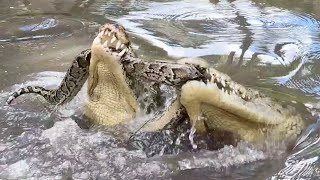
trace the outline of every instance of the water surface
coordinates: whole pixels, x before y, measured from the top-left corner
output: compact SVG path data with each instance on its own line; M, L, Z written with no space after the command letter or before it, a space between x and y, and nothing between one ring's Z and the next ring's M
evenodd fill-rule
M143 152L127 149L122 141L117 137L121 136L121 131L97 126L89 130L80 129L73 121L72 114L81 111L86 97L84 88L71 104L61 107L51 107L40 98L33 96L22 96L11 106L3 105L10 92L25 85L40 85L50 88L58 86L71 61L80 51L89 47L99 26L107 22L117 22L125 26L130 35L135 50L140 57L146 59L165 59L174 61L183 57L202 57L209 61L212 66L228 74L235 80L245 85L258 89L271 96L289 101L306 104L297 111L311 113L316 116L320 113L320 103L319 20L320 4L316 1L284 0L280 1L264 0L224 0L200 1L183 0L153 1L57 0L2 0L0 4L0 82L0 178L7 179L37 178L48 179L59 179L69 177L76 179L155 179L247 179L316 178L320 176L319 169L319 126L315 118L305 120L312 123L302 136L306 141L293 150L288 152L276 147L270 150L260 150L250 144L243 142L234 147L228 146L216 151L203 151L173 155L156 156L148 159Z

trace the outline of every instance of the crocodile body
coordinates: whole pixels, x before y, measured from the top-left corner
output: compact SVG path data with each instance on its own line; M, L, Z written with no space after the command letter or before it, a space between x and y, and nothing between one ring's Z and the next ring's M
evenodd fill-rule
M89 96L94 99L87 104L87 110L86 115L102 124L111 125L128 122L135 117L139 109L137 101L128 82L128 76L145 81L152 81L160 84L163 83L176 87L177 93L177 99L173 104L171 108L163 114L166 118L157 120L146 125L145 130L149 130L154 131L163 128L177 113L181 108L185 109L193 127L196 128L198 133L206 133L217 130L225 131L233 133L242 139L248 141L258 143L262 142L267 139L278 142L293 142L301 132L305 125L302 118L293 107L281 105L278 101L266 96L255 90L247 88L235 82L227 75L200 63L190 60L185 60L178 63L151 63L142 60L132 55L129 50L119 56L117 52L112 51L117 45L120 40L121 47L124 42L130 44L124 28L120 29L109 24L103 27L99 34L94 41L92 47L92 61L96 61L90 65L89 88ZM187 73L199 71L191 76L187 76L183 77L179 71L188 69ZM114 109L119 115L113 115ZM114 38L119 33L124 35ZM116 99L111 102L110 99ZM109 90L113 90L112 94Z
M182 119L176 116L188 116L191 124L199 133L206 133L218 130L230 132L247 141L258 143L267 139L284 142L293 142L301 132L305 125L301 116L291 107L285 107L273 99L266 96L255 90L247 88L233 81L229 76L209 67L205 63L188 60L183 60L178 63L144 61L136 57L132 51L127 34L122 26L107 24L100 28L99 34L94 40L91 49L91 54L88 83L88 89L89 101L86 106L85 114L92 122L109 126L113 126L122 123L128 123L139 114L139 104L137 96L132 85L138 80L141 84L151 82L157 85L164 84L176 87L177 98L167 110L157 118L143 127L143 131L156 131L162 129L171 122L172 119Z

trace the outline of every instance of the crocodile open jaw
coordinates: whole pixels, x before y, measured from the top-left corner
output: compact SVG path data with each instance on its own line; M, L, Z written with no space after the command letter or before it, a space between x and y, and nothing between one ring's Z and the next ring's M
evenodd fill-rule
M119 25L106 24L101 27L97 36L94 40L91 47L92 55L89 69L88 86L89 104L88 102L85 114L93 121L98 124L103 124L109 126L115 125L124 122L128 122L134 118L138 109L138 104L135 96L128 84L128 81L125 75L125 72L121 63L120 60L126 53L130 52L130 43L124 28Z
M181 107L186 110L190 119L193 124L206 124L206 128L210 130L216 129L231 132L240 135L241 139L253 142L261 141L268 134L281 140L293 141L299 135L305 125L303 120L294 109L282 105L277 101L262 94L255 90L247 88L234 81L227 75L207 66L206 63L200 63L196 61L165 62L145 61L134 56L127 33L123 27L119 25L107 24L101 27L97 36L94 40L91 49L86 51L81 55L76 58L73 64L69 69L64 81L57 91L63 90L71 81L69 77L81 77L81 81L76 81L77 88L70 88L62 99L66 102L70 100L79 90L83 84L89 72L88 85L88 94L90 98L85 113L89 118L99 124L110 126L129 121L135 117L139 109L137 99L128 82L141 81L142 85L146 81L151 81L157 85L164 84L176 87L178 97L175 108L171 108L162 119L167 119L161 123L149 123L152 130L157 130L162 128ZM17 93L9 97L8 102L10 102L21 94L30 92L30 87L25 90ZM52 104L58 104L63 101L54 101L47 99ZM52 97L58 97L59 93L55 93ZM46 97L46 93L43 93L39 95ZM201 120L201 116L206 117ZM38 92L35 88L34 93ZM47 92L43 90L41 92Z
M107 24L101 27L98 36L98 40L99 38L101 42L99 43L103 42L103 46L105 47L106 51L113 55L120 57L124 56L127 52L131 51L130 45L130 41L128 41L128 36L123 26Z

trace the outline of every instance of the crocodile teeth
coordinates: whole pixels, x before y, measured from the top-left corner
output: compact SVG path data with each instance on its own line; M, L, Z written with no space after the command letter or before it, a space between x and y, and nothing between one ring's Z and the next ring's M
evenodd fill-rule
M213 83L215 87L219 89L218 85L215 83Z
M225 77L223 76L221 76L220 79L221 82L225 81Z
M102 45L105 47L108 47L108 41L104 41L106 42Z
M120 48L121 44L121 42L119 40L116 45L116 50L118 50Z
M244 93L246 92L246 89L244 87L240 87L239 90Z
M234 88L235 90L239 90L240 88L240 86L236 84L234 84Z
M222 80L221 83L224 88L226 85L224 80Z
M127 50L128 49L124 49L118 54L120 57L124 55Z
M111 52L110 51L110 50L108 46L104 46L105 50L108 52L113 53Z
M230 88L233 89L235 89L234 83L230 82L228 83Z
M102 31L100 32L99 32L98 36L100 37L104 35L104 32Z
M125 45L123 44L121 44L120 48L123 49Z
M111 43L112 43L116 41L116 37L114 35L112 39L111 38Z

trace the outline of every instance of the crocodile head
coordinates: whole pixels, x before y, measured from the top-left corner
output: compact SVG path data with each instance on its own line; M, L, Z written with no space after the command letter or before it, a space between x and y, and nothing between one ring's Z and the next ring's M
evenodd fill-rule
M93 41L91 49L92 52L89 70L88 85L89 102L87 104L85 112L86 116L95 123L102 124L110 126L126 122L134 118L138 109L136 98L131 89L129 88L123 67L120 62L120 58L130 52L130 42L124 28L118 25L106 24L101 27L97 36Z
M247 88L234 81L227 75L210 67L207 72L209 78L207 82L191 81L182 86L181 95L181 102L186 109L191 120L198 131L200 132L220 130L234 133L244 140L252 142L261 142L266 139L275 142L279 142L292 143L302 131L305 125L303 119L293 107L289 105L284 105L279 101L250 88Z
M98 36L94 39L93 45L101 45L105 48L106 52L110 53L110 55L114 55L115 56L120 57L124 56L127 52L132 52L128 35L124 27L120 25L116 24L105 24L99 28L99 32Z

